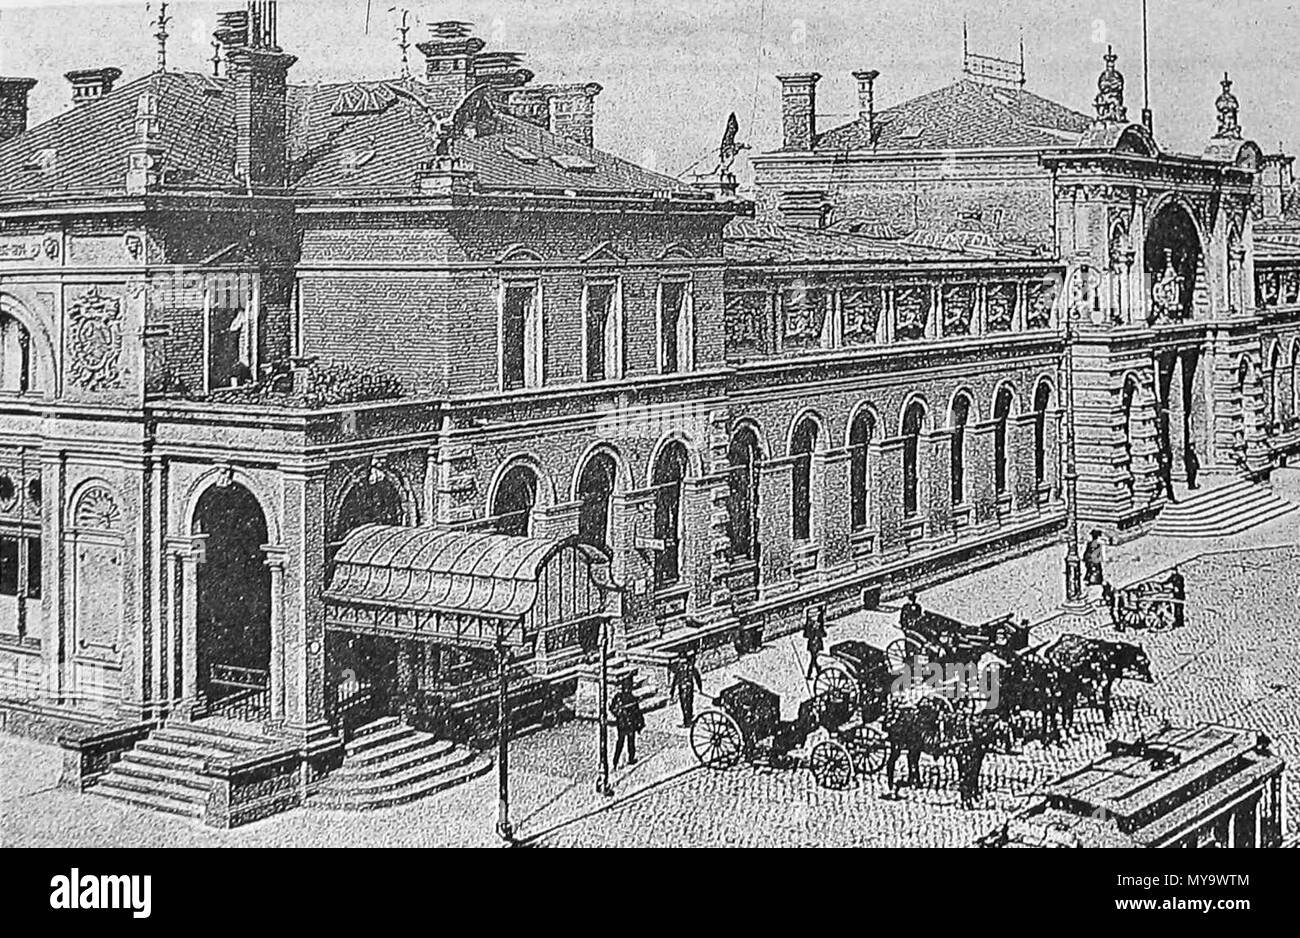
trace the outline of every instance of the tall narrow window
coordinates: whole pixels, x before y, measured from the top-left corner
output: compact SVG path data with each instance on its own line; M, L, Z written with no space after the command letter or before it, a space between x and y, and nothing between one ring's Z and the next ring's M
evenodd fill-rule
M585 293L585 327L586 377L588 381L599 381L621 377L621 361L622 357L617 289L614 283L593 283L587 285Z
M918 401L914 401L905 412L903 423L903 487L904 517L915 518L919 512L919 444L925 417L924 406Z
M662 282L660 288L660 317L661 371L666 374L688 371L693 367L693 331L690 286L688 281L668 280Z
M681 443L673 442L665 447L656 461L652 483L655 496L654 523L654 537L663 545L656 555L655 574L656 586L660 588L673 585L679 581L681 572L680 566L683 535L681 512L682 489L687 467L687 454Z
M605 453L597 453L591 457L583 469L579 482L579 537L583 543L604 549L609 547L611 501L615 486L616 466L612 457Z
M852 528L854 532L867 530L870 524L869 505L870 475L870 448L874 434L874 421L870 413L863 410L856 415L850 431L850 464L851 518Z
M539 290L534 284L507 284L503 290L501 321L501 377L503 391L540 387L542 375Z
M792 492L792 536L797 543L811 541L811 509L812 461L817 442L817 426L811 418L805 418L796 428L791 440L791 455L794 461Z
M729 450L729 490L728 513L731 553L733 560L758 560L758 493L759 450L754 431L744 426L733 437Z
M524 537L529 536L532 510L535 504L538 485L536 475L531 468L522 465L513 467L500 479L493 504L493 523L496 534Z
M27 560L26 571L27 575L26 594L28 598L35 599L41 598L42 592L42 561L41 542L39 538L28 538L26 542L27 552Z
M966 501L965 471L966 463L966 430L969 418L970 400L962 393L954 399L950 416L951 442L951 500L954 505L963 505Z
M28 330L17 320L7 314L0 313L0 390L23 393L33 390L39 386L34 369L31 340Z
M1041 486L1046 481L1047 459L1047 414L1051 407L1052 390L1047 384L1040 384L1035 396L1035 473L1036 483Z
M994 414L995 483L996 491L999 496L1006 494L1008 487L1008 422L1013 404L1013 395L1009 388L1004 387L999 390L995 401Z
M19 595L19 556L20 542L18 538L7 536L0 536L0 596L15 597Z

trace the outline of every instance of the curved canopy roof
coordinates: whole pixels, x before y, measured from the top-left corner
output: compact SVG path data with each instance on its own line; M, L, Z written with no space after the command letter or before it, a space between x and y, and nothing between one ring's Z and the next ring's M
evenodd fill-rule
M583 558L593 584L602 591L616 589L609 578L608 558L596 548L571 541L553 541L485 533L371 525L352 531L335 557L335 575L324 597L331 602L442 613L513 621L528 614L535 606L545 566L563 550L574 550Z

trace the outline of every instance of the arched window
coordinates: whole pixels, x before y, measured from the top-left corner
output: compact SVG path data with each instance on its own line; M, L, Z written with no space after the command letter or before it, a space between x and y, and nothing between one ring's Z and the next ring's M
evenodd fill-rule
M999 496L1006 494L1008 487L1008 422L1013 404L1013 395L1010 388L1004 387L999 390L995 402L994 410L995 436L994 444L995 454L995 483L996 491Z
M969 397L960 393L953 401L949 421L950 428L952 432L951 445L951 499L954 506L966 503L965 468L966 432L971 404Z
M1035 421L1035 475L1036 483L1041 486L1046 480L1047 460L1047 415L1052 405L1052 389L1047 383L1041 383L1037 390L1034 403Z
M870 447L874 436L875 428L873 416L864 409L859 411L854 420L850 430L851 514L852 530L856 532L868 529L870 522L869 500L870 478Z
M683 536L681 513L682 489L687 470L687 452L680 442L671 442L663 448L655 464L652 483L655 492L654 537L663 543L663 549L658 552L655 569L656 587L675 585L680 578L681 547Z
M9 392L24 393L37 389L39 385L33 354L31 337L28 331L18 320L7 314L0 312L0 390Z
M921 401L915 401L910 404L905 413L903 421L903 487L904 515L908 518L914 518L919 512L919 450L920 438L925 418L925 410Z
M397 484L383 475L377 474L371 477L359 480L348 489L339 508L334 527L334 538L326 547L327 568L332 570L333 558L350 533L363 526L373 524L396 526L404 525L407 520L402 496Z
M805 418L796 427L791 439L791 456L794 460L792 487L792 537L797 542L808 542L811 538L811 512L812 458L817 445L817 424L810 418Z
M593 454L583 468L579 481L579 537L582 542L602 549L608 549L609 544L611 500L615 487L618 469L614 460L607 452Z
M529 536L532 510L536 502L538 483L536 474L529 466L517 465L509 470L500 480L493 503L493 521L495 533L523 537Z
M758 477L760 457L757 439L753 431L746 426L736 430L729 447L729 497L728 506L731 555L733 559L758 560Z

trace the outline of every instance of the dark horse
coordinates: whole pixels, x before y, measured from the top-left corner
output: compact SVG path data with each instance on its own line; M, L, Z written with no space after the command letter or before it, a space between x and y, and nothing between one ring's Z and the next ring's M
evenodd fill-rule
M891 793L896 796L899 786L920 786L919 763L922 752L938 757L951 756L956 764L961 805L967 808L973 807L981 795L980 774L985 755L996 746L1009 747L1011 742L1010 724L998 713L954 712L946 700L932 697L910 707L891 706L882 723L888 742L887 775ZM897 759L907 752L908 777L905 783L894 784Z
M1068 634L1061 637L1041 653L1043 659L1064 675L1062 706L1062 715L1067 728L1072 728L1076 702L1082 700L1091 705L1101 707L1107 727L1111 726L1113 718L1112 689L1116 680L1125 679L1154 683L1149 657L1140 646Z
M1028 714L1038 722L1038 735L1044 745L1061 742L1067 719L1073 721L1073 700L1065 691L1069 678L1056 664L1032 654L1008 655L1008 659L998 670L998 711L1013 720L1022 714Z

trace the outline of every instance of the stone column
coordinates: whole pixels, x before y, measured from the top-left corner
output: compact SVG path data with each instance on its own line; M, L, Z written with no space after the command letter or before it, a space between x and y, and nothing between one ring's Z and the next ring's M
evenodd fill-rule
M282 475L283 515L280 523L286 555L282 589L284 600L282 623L284 657L283 662L284 726L287 734L309 751L331 735L326 712L324 565L325 519L327 514L324 473L286 472Z
M1017 512L1037 510L1036 452L1035 452L1037 416L1034 412L1017 414L1008 420L1008 487L1013 499L1013 509Z
M814 453L812 465L813 484L812 493L813 535L820 548L818 560L819 569L828 571L843 567L852 562L850 485L851 455L848 448Z
M968 441L966 464L967 501L972 507L972 525L977 527L994 525L998 523L995 463L996 450L995 443L996 424L992 422L968 424L966 433Z
M611 631L611 647L616 653L625 650L629 642L634 643L644 638L657 637L657 624L654 597L654 554L637 548L637 537L650 538L653 531L654 496L651 490L632 492L615 492L612 497L610 546L613 553L611 572L615 583L625 584L626 590L618 597L619 611L618 627Z
M271 722L278 724L284 721L284 666L285 658L284 635L284 575L288 552L281 546L267 545L262 548L271 579L269 621L271 648L269 667L269 702Z
M197 665L197 634L198 630L197 613L199 568L206 560L206 535L197 535L189 539L188 545L181 547L179 557L181 572L180 602L181 606L179 645L181 665L181 704L176 714L185 720L202 707L204 700L198 684Z
M792 531L791 504L793 481L793 462L787 458L763 462L759 472L759 531L760 545L759 583L761 590L766 591L790 579L792 547Z
M953 431L947 428L941 428L924 435L921 442L922 463L927 469L928 485L924 485L920 492L920 513L927 518L926 533L929 538L939 540L950 538L954 532L952 508L952 457Z
M872 493L874 510L879 513L879 552L887 557L906 550L904 507L903 471L904 440L900 438L882 440L878 459L874 462L879 485ZM924 498L922 490L918 486L918 499Z

